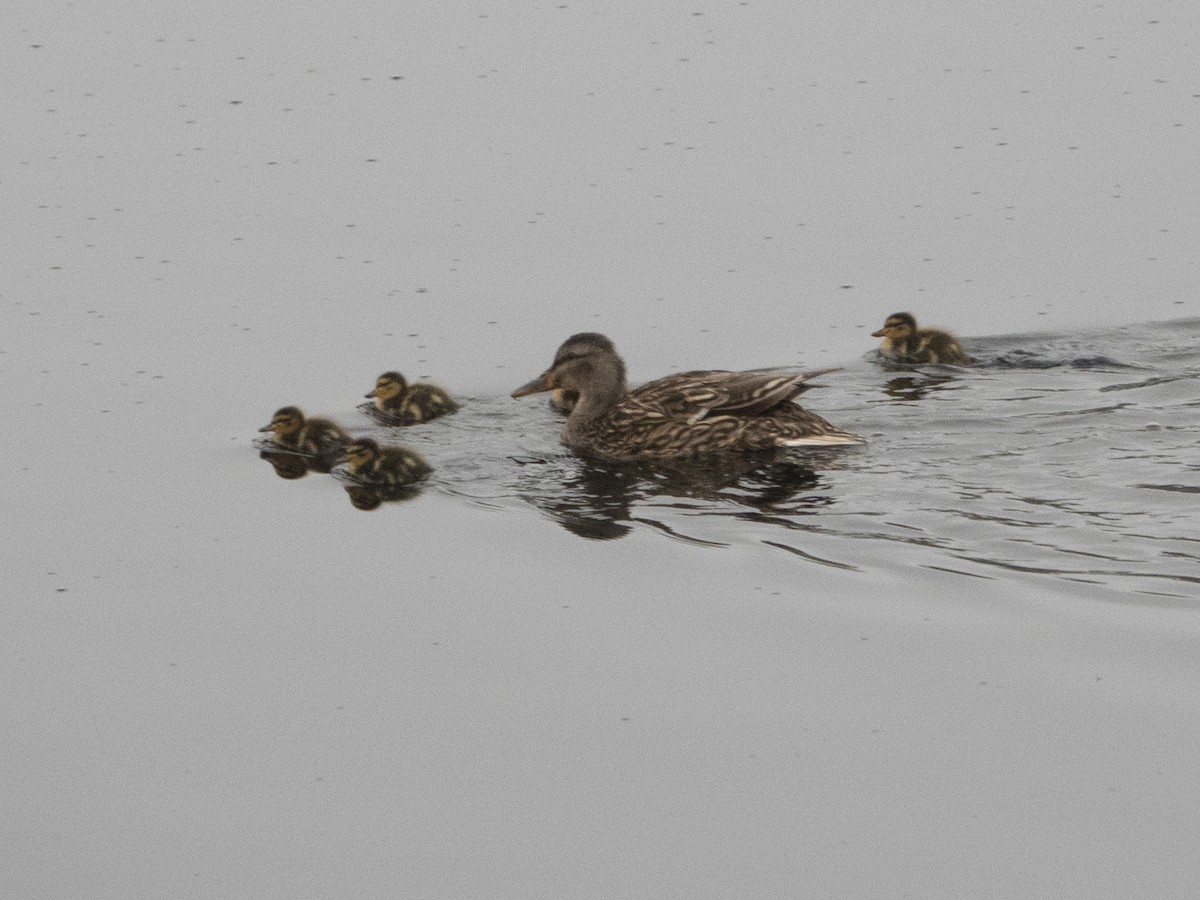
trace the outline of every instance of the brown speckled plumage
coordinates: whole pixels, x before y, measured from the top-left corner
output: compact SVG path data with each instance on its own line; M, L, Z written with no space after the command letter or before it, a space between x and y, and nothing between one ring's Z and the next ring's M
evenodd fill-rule
M553 365L543 375L513 392L514 397L555 389L577 391L579 398L563 429L562 442L582 454L610 461L680 458L718 451L752 451L791 446L860 444L863 439L790 402L808 387L806 380L829 370L802 373L778 372L693 371L667 376L630 391L626 388L624 363L609 340L602 335L584 332L568 339L558 350Z
M269 424L259 429L260 432L271 432L273 441L280 446L297 452L318 456L326 456L339 453L351 439L342 427L331 420L317 417L307 418L300 409L294 406L287 406L276 411Z
M948 331L931 328L919 328L913 314L904 312L888 316L882 328L872 333L873 337L883 337L879 353L895 362L922 364L943 364L967 366L973 362L958 339Z
M395 446L382 446L372 438L360 438L350 443L346 449L347 467L353 477L367 484L390 487L412 484L423 479L432 471L423 456L408 448Z
M367 399L372 399L375 412L384 420L393 420L395 424L409 425L427 421L459 410L459 404L442 388L428 383L417 383L409 384L400 372L390 371L379 376L372 391L365 395Z

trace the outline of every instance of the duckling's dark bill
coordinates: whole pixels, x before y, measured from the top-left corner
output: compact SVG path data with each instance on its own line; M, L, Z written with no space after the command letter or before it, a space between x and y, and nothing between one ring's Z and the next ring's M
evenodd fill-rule
M547 372L522 386L512 392L511 397L517 398L541 392L549 391L556 388L551 373Z

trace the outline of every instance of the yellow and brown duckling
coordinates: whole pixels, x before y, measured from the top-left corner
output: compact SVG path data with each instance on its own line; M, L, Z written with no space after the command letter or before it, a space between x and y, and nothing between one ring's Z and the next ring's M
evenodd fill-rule
M790 401L808 387L807 380L832 369L804 373L774 372L695 371L667 376L630 391L626 386L625 366L608 337L593 333L575 334L559 347L550 370L513 392L513 398L558 389L575 391L579 398L563 426L562 443L581 454L613 462L656 459L674 459L721 451L756 451L798 446L861 444L864 438L839 428Z
M374 389L364 396L373 400L374 412L383 420L408 425L424 422L457 411L460 406L443 388L425 383L409 384L399 372L391 371L378 376Z
M345 451L348 472L356 479L367 484L385 487L399 487L415 483L425 478L433 470L422 456L409 448L394 446L382 446L372 438L360 438L350 442Z
M322 457L339 454L351 438L341 426L329 419L315 417L307 419L300 409L294 406L287 406L276 411L269 424L259 429L260 432L272 432L272 441L281 447L298 452Z
M919 328L912 313L902 312L888 316L882 328L872 333L873 337L883 337L879 352L885 357L896 362L966 366L971 364L972 360L957 337L948 331L931 328Z

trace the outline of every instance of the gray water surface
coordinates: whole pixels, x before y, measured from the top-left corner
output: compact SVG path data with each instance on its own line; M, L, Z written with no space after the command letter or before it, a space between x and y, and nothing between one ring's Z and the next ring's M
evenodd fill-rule
M1031 898L1193 900L1200 880L1200 630L1197 618L1197 396L1196 9L1184 0L884 4L876 2L514 3L55 3L3 3L0 290L0 528L0 896L19 898L485 898L489 900ZM805 403L871 443L846 451L649 470L596 466L563 451L557 418L539 399L507 395L546 367L558 342L581 329L610 334L636 382L691 368L840 367ZM250 442L275 409L286 404L422 450L436 470L415 496L364 513L326 473L281 479ZM984 364L971 370L883 368L868 334L898 309L961 333ZM451 418L393 434L354 409L379 373L392 368L445 385L465 402Z

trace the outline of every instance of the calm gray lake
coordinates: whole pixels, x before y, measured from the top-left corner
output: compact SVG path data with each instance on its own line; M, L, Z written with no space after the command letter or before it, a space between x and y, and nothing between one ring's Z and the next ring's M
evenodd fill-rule
M847 898L1193 898L1200 879L1199 471L1196 13L1186 2L1071 3L538 3L10 3L3 4L0 319L3 621L0 630L0 896L19 898ZM544 399L508 393L544 369L564 337L587 329L611 336L637 382L693 368L838 367L804 403L870 443L846 451L653 469L595 465L565 452ZM286 403L424 453L435 473L412 498L363 511L330 474L281 479L252 442L273 411ZM868 334L900 309L959 332L982 364L970 369L884 367ZM387 369L444 384L465 404L456 416L405 430L383 429L355 408Z

